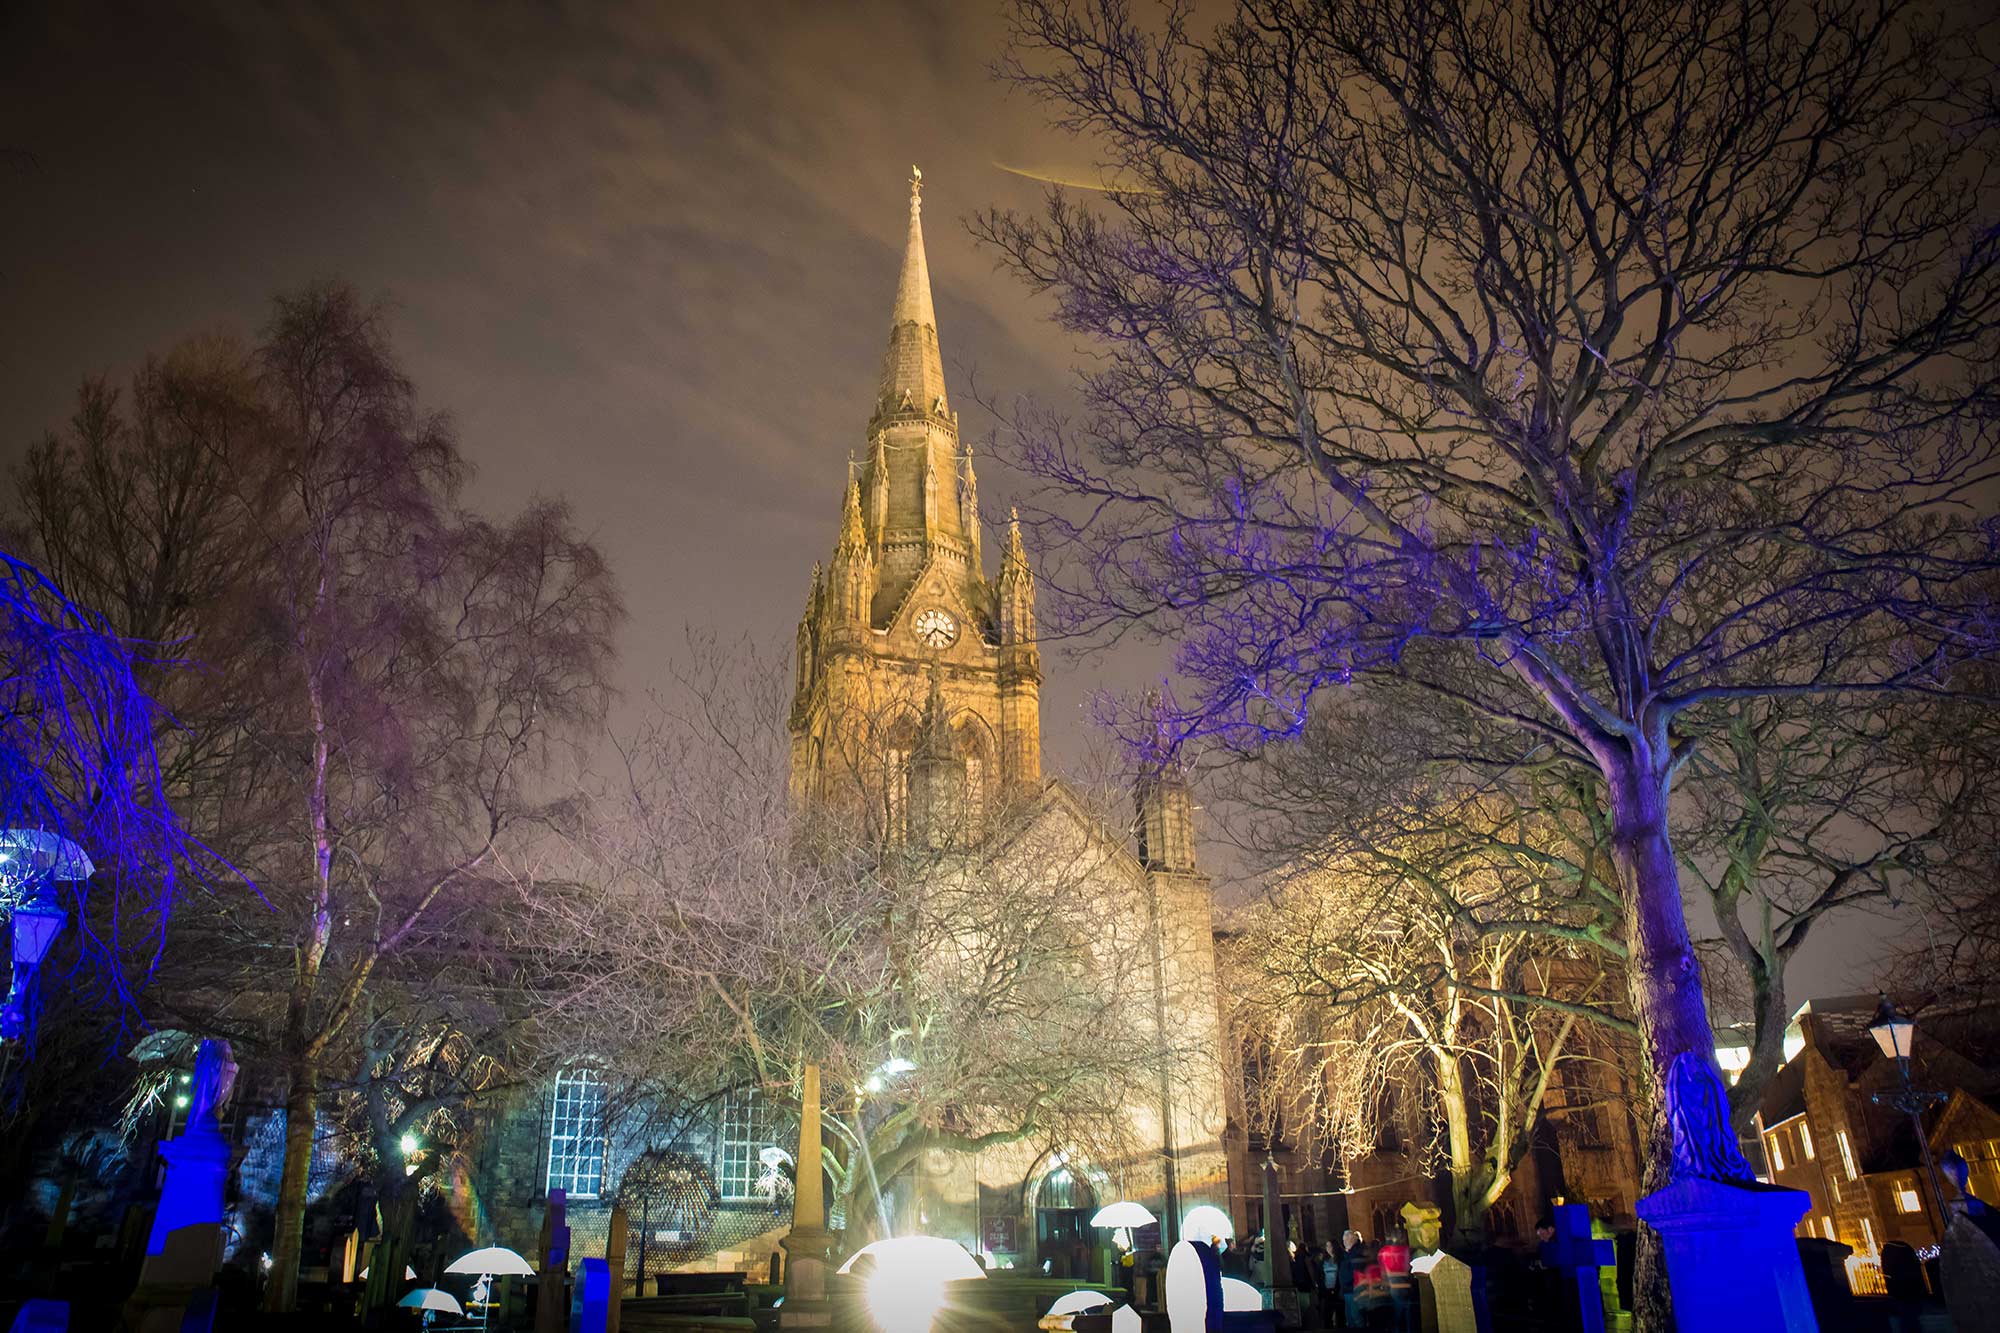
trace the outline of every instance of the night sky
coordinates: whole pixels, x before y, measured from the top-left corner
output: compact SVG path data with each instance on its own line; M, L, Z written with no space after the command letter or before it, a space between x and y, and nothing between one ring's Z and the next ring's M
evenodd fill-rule
M1004 26L987 0L583 4L23 4L0 8L0 463L66 416L80 377L128 370L181 335L219 327L254 331L274 294L331 275L395 302L395 339L429 407L450 409L478 475L472 499L499 510L538 494L563 494L613 564L629 608L620 685L635 697L688 625L785 642L801 608L811 564L831 551L848 451L861 449L900 259L909 165L924 167L926 239L953 402L975 443L993 424L972 395L1062 397L1075 350L1035 300L972 247L963 218L988 205L1033 206L1041 186L1000 166L1087 179L1090 153L1043 128L1038 110L989 78ZM1799 999L1865 979L1866 920L1822 933L1793 984ZM1076 716L1097 666L1051 659L1043 725L1055 760L1078 752ZM1010 479L988 458L980 485L987 515L1005 515ZM1121 676L1160 671L1164 659L1119 663Z

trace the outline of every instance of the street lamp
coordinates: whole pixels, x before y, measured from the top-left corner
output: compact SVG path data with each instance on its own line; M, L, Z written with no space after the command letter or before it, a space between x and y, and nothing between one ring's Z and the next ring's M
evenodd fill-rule
M1910 1079L1909 1062L1913 1047L1915 1024L1883 995L1868 1030L1885 1056L1896 1060L1901 1080L1901 1089L1885 1094L1874 1094L1872 1101L1907 1113L1917 1140L1937 1220L1939 1241L1942 1241L1948 1218L1941 1181L1928 1139L1920 1119L1923 1108L1947 1100L1945 1093L1915 1088Z
M68 917L55 888L59 882L88 879L94 868L86 854L68 839L41 829L12 829L0 831L0 898L14 900L10 914L12 967L9 991L0 1013L0 1040L21 1040L29 1031L28 1010L37 973Z

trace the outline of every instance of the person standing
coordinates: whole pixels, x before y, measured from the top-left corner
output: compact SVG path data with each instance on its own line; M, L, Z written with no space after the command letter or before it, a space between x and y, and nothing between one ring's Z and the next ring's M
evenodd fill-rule
M1392 1306L1393 1325L1399 1333L1414 1333L1417 1326L1417 1305L1414 1278L1410 1269L1411 1252L1404 1229L1396 1226L1378 1252L1378 1261L1382 1269Z
M1333 1304L1339 1316L1339 1327L1360 1329L1364 1324L1357 1302L1356 1294L1360 1271L1366 1265L1366 1254L1359 1231L1348 1229L1343 1232L1337 1254L1335 1275L1336 1295Z

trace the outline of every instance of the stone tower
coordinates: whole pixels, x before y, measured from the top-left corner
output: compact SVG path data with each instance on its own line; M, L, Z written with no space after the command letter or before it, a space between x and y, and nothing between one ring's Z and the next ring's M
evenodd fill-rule
M816 567L797 635L795 693L790 721L793 794L800 801L858 799L879 812L893 837L908 833L911 766L920 736L930 758L947 738L953 764L964 768L963 812L972 823L1003 793L1040 788L1039 656L1035 647L1034 586L1017 523L1010 524L998 580L985 577L974 464L948 400L921 226L921 174L912 169L906 246L881 376L866 433L865 460L857 470L851 457L836 546L824 575Z

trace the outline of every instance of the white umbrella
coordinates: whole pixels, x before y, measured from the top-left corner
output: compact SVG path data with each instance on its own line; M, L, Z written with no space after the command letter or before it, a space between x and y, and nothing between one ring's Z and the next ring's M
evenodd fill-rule
M893 1266L906 1269L923 1271L930 1279L938 1282L972 1278L985 1278L985 1270L958 1242L943 1238L924 1236L905 1236L876 1241L864 1246L839 1267L838 1273L846 1275L863 1256L873 1256L879 1267Z
M1097 1291L1077 1290L1059 1297L1049 1308L1046 1315L1053 1316L1072 1315L1110 1305L1113 1299Z
M1235 1234L1233 1225L1227 1213L1213 1205L1201 1204L1190 1210L1184 1219L1181 1230L1184 1237L1205 1240L1213 1237L1234 1238Z
M1142 1205L1131 1201L1119 1201L1100 1209L1091 1219L1091 1226L1103 1228L1130 1228L1135 1229L1155 1224L1157 1218Z
M470 1252L451 1262L444 1271L448 1273L481 1276L535 1276L535 1270L523 1256L507 1247L491 1246Z
M434 1288L417 1288L398 1301L398 1306L433 1311L440 1311L455 1315L462 1315L462 1308L458 1300L447 1292Z
M1231 1277L1223 1277L1220 1281L1224 1312L1259 1311L1265 1308L1262 1293L1253 1285L1243 1280Z

